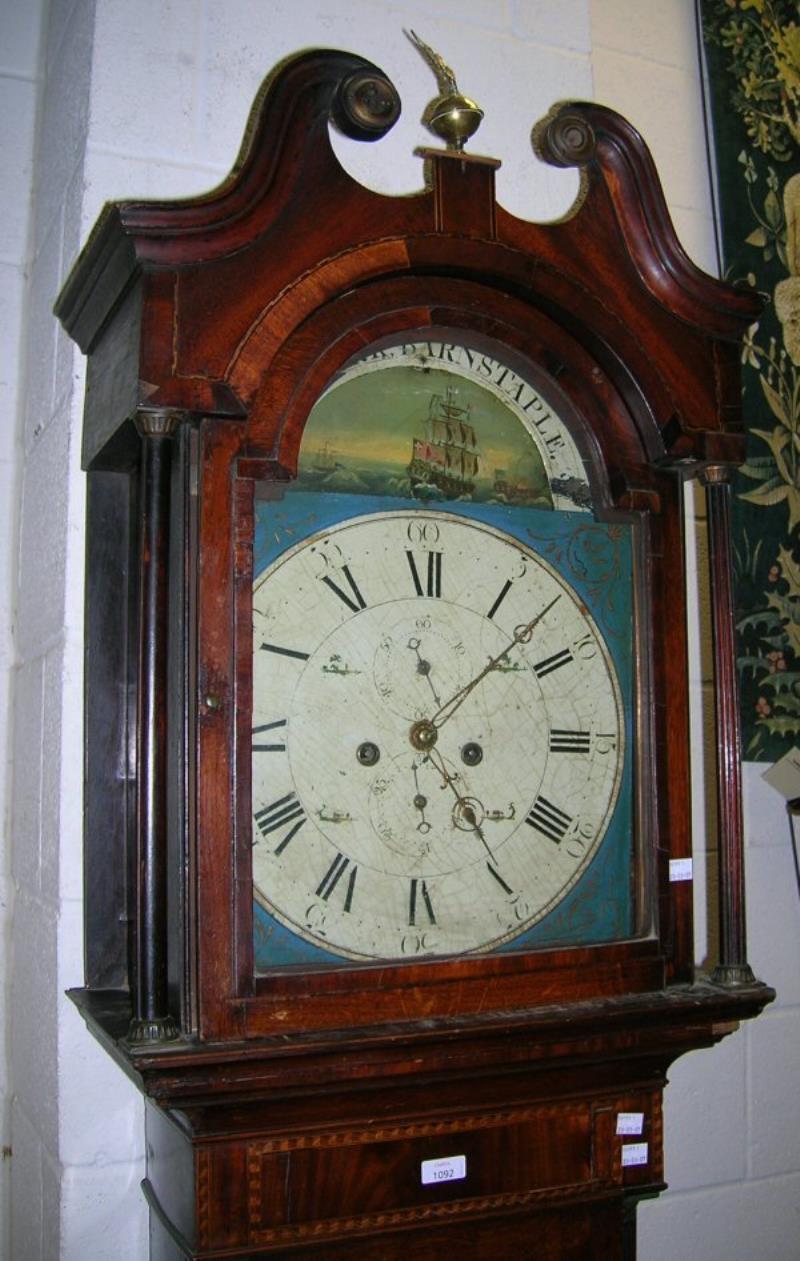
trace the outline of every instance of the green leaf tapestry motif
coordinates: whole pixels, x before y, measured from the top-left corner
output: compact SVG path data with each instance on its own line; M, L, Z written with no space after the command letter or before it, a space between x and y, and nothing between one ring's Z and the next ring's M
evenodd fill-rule
M752 286L770 297L761 319L748 330L742 353L744 418L748 431L748 452L734 487L734 537L738 644L744 757L773 762L794 746L800 734L800 11L795 0L698 0L718 192L717 210L724 275L732 283Z

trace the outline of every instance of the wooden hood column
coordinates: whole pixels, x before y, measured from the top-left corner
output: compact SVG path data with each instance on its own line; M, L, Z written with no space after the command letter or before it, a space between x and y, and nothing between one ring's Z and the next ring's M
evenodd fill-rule
M712 974L715 983L727 986L751 985L756 981L747 959L743 820L741 786L741 749L730 524L731 468L724 465L713 465L704 470L700 478L705 487L708 524L709 572L714 669L715 733L719 860L719 961Z
M179 412L139 410L134 421L141 440L140 491L137 756L136 843L136 882L134 1011L128 1034L130 1043L156 1042L178 1038L178 1026L168 1010L167 977L167 684L170 484L172 440L182 418Z

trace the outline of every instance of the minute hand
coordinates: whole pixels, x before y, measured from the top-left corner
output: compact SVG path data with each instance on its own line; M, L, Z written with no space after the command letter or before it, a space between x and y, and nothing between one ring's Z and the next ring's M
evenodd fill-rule
M561 597L560 593L529 622L517 628L508 646L493 658L489 660L477 676L463 686L438 709L430 721L432 726L437 729L449 720L467 697L482 680L505 660L510 652L517 644L529 642L534 628Z

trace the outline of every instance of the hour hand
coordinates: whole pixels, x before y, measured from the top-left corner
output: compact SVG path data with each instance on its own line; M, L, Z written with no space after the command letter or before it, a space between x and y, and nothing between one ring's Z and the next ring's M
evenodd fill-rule
M481 826L485 811L478 798L461 794L455 782L456 777L449 772L439 751L432 747L427 754L427 759L443 778L443 788L450 788L456 798L452 813L453 825L460 830L473 832L480 840L490 857L494 856L487 842Z
M480 840L490 858L494 859L494 855L487 841L481 825L485 815L482 803L476 798L463 796L459 796L453 809L453 821L456 827L462 830L472 831Z

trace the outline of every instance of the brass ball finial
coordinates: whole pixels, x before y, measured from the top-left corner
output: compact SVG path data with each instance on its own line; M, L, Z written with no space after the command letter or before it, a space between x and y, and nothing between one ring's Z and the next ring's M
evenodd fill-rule
M429 130L446 142L448 148L458 151L463 149L466 141L476 132L484 116L484 112L475 101L460 92L452 69L444 62L443 58L421 39L412 29L405 33L420 52L435 74L441 94L429 103L421 119Z

